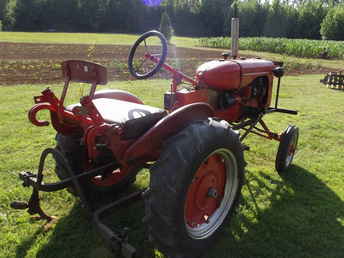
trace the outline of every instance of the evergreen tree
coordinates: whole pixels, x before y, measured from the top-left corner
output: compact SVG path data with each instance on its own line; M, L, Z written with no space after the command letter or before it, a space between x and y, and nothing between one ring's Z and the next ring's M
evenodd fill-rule
M6 4L7 1L5 0L0 0L0 20L4 19L3 18L3 16Z
M160 32L162 32L166 38L169 43L173 33L173 31L170 19L167 12L166 11L162 13L161 17L160 28L159 27Z
M344 29L343 31L344 25L344 4L337 6L330 9L323 21L321 25L321 33L322 37L331 40L344 40Z

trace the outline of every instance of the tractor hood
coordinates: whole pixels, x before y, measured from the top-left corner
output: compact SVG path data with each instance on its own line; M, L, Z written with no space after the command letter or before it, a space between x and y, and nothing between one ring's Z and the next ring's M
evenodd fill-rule
M247 59L241 58L243 59L221 60L216 60L205 63L198 67L196 74L196 79L200 85L204 84L211 88L219 90L234 90L240 88L242 79L242 77L252 74L259 75L260 73L263 74L271 73L275 65L270 61L259 59Z
M236 63L232 61L226 60L216 60L207 62L198 67L196 74L196 80L201 84L205 84L209 87L222 90L229 90L239 88L240 84L240 66Z

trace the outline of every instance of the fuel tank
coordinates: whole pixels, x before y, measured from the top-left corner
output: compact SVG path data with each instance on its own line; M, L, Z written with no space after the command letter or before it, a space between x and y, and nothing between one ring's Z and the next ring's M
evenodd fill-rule
M241 59L221 60L216 60L205 63L198 67L196 74L196 79L200 85L204 84L211 88L219 90L234 90L247 85L250 81L259 76L266 75L271 75L272 71L275 66L273 62L261 59L253 58L248 59L242 58Z

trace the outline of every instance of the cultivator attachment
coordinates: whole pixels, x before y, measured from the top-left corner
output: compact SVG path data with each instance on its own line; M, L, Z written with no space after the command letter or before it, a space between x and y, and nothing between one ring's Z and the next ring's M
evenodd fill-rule
M88 198L80 183L80 180L93 177L102 173L101 172L114 165L113 163L76 175L74 175L70 167L60 152L55 149L48 148L43 151L41 155L39 166L37 175L30 172L23 172L19 174L19 177L22 182L23 187L32 187L33 191L28 202L20 201L15 201L11 203L11 207L15 209L26 210L31 215L39 215L39 219L51 222L55 217L46 214L41 207L39 193L40 191L47 192L54 192L71 186L75 189L82 204L85 207L101 235L111 250L125 258L132 258L139 257L135 248L128 243L128 228L115 232L102 221L111 210L125 206L141 200L146 189L143 189L130 194L105 205L99 208L94 208ZM46 157L51 154L53 158L59 165L64 167L68 171L69 177L56 183L45 184L43 181L44 176L43 174Z
M337 72L330 72L326 75L325 75L324 79L323 79L319 81L328 87L328 88L335 89L344 90L344 71L341 71Z

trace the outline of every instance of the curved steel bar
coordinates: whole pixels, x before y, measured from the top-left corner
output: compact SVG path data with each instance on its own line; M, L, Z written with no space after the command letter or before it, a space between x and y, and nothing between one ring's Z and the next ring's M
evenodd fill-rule
M41 157L39 165L38 173L37 177L31 176L34 174L25 175L24 173L20 178L28 185L32 186L40 191L47 192L52 192L60 190L72 185L74 181L83 178L90 178L99 174L107 169L116 165L116 162L112 162L108 164L77 175L74 175L69 165L64 158L60 152L52 148L48 148L43 151ZM71 176L58 182L52 183L47 183L47 184L43 182L43 175L42 175L44 167L45 160L48 154L52 154L56 161L64 166L69 174Z
M181 72L177 70L171 66L166 63L164 63L163 65L162 63L162 68L166 70L167 71L171 72L173 75L173 77L175 77L179 79L184 80L187 82L193 84L191 85L196 85L197 83L197 82L188 76ZM147 58L151 60L152 62L157 63L159 62L159 58L154 57L156 56L151 55L148 53L146 53L145 56L145 58Z
M47 103L40 103L35 105L31 108L31 109L28 114L28 118L31 122L33 124L37 126L48 126L49 124L49 122L48 121L40 120L37 119L37 113L42 110L48 110L56 112L56 110L51 104Z

